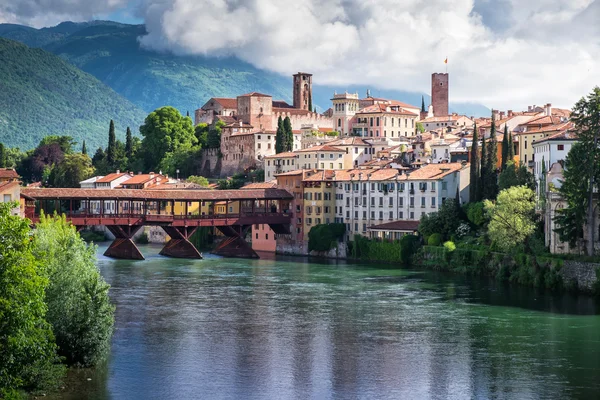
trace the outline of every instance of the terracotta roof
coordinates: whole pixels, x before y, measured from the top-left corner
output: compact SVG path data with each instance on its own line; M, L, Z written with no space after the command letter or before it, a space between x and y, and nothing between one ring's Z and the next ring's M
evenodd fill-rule
M233 116L228 116L218 115L217 118L222 121L227 125L234 123L237 121L237 117Z
M167 183L156 185L152 185L145 189L152 190L183 190L187 189L190 190L211 190L214 188L202 186L198 184L190 182L178 182L176 183Z
M543 126L540 128L536 128L528 129L527 131L523 132L518 132L514 134L516 135L527 135L531 134L544 133L558 131L570 128L574 125L570 122L565 122L563 123L555 124Z
M427 123L434 122L457 121L459 119L464 117L468 119L468 117L461 115L456 115L452 114L454 115L442 116L436 116L423 119L418 122L424 123L423 122Z
M5 190L12 189L13 187L17 187L20 186L20 182L18 181L3 181L5 182L0 182L0 192L7 191Z
M165 179L165 177L159 174L137 174L139 175L135 175L126 181L121 184L121 185L125 185L142 184L147 182L153 179L159 177L157 178Z
M269 189L274 188L278 185L277 184L276 180L271 180L273 181L251 183L242 187L241 189L243 190L258 189Z
M346 137L335 140L332 141L327 143L328 145L335 146L369 146L367 147L373 146L360 137L353 136L351 137Z
M355 114L358 115L362 114L385 113L390 113L394 114L403 115L417 116L417 114L407 110L403 108L396 104L383 104L379 103L364 108ZM396 106L400 108L396 111L392 110L387 110L388 107L393 107Z
M409 220L397 220L399 221L394 221L377 225L374 225L367 228L370 230L395 231L404 231L402 232L411 231L416 231L419 225L419 221Z
M125 175L129 175L126 173L111 173L97 180L96 179L96 183L109 183Z
M293 108L293 106L282 100L273 100L272 103L272 107L275 108Z
M238 96L239 97L273 97L270 95L264 94L257 92L253 92L245 94Z
M303 179L303 182L320 181L333 181L335 176L335 171L333 170L317 170L315 173Z
M28 183L27 188L40 188L42 187L42 183L40 182L34 182L29 184Z
M332 146L329 144L324 144L322 145L310 147L305 149L297 150L297 152L310 152L321 151L340 152L344 152L344 154L346 150L342 149Z
M214 98L210 99L213 100L220 104L223 108L230 109L237 109L237 99L235 98Z
M371 100L381 102L385 102L390 105L397 105L406 108L414 108L416 109L421 107L414 106L410 104L395 100L393 100L382 98L368 97L366 98L358 100L360 101L364 101Z
M263 157L266 159L288 158L291 158L298 157L300 156L296 153L292 152L284 152L276 154Z
M570 118L571 114L571 110L558 108L552 108L551 113L553 115L566 118Z
M0 169L0 179L18 179L19 177L18 173L13 169L9 168L4 168Z
M400 176L401 172L400 170L389 168L378 168L376 169L373 168L369 169L338 170L335 171L335 181L379 181L390 180L395 179L396 176Z
M294 176L301 175L307 172L312 172L317 170L305 169L297 169L299 170L295 170L282 173L275 174L276 177L283 176Z
M544 125L557 124L561 123L561 119L559 117L555 116L549 116L544 115L537 117L530 120L520 125L528 126L533 125Z
M22 189L22 193L27 196L37 199L114 199L143 200L165 200L186 201L243 200L266 199L292 199L293 197L290 193L282 189L227 190L164 190L130 189L108 190L98 189L79 189L51 188L49 189Z
M407 180L435 180L440 179L452 173L460 170L463 168L468 168L469 164L468 163L463 166L462 163L448 163L444 164L428 164L418 169L412 171L408 173Z
M573 132L569 129L565 129L561 131L549 136L533 142L534 145L537 144L548 141L553 140L567 140L574 141L578 140L578 137L577 132Z

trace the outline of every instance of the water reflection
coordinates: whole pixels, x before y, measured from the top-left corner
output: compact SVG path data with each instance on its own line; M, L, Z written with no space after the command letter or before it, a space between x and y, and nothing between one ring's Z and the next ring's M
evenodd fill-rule
M315 399L404 398L408 399L519 398L592 398L598 393L600 368L598 330L600 323L595 303L589 299L540 295L530 290L505 287L486 280L368 266L355 266L340 262L313 263L295 258L250 261L210 258L200 261L170 260L155 255L159 249L145 248L146 262L100 260L102 273L113 286L111 295L117 305L117 322L111 358L104 372L98 371L93 381L105 383L106 392L94 391L92 398L159 399L174 398Z

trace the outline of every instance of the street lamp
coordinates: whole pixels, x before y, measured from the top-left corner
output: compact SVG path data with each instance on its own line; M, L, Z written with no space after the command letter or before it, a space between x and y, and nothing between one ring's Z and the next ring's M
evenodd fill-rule
M176 177L178 181L179 179L179 174L180 170L178 169L176 169Z

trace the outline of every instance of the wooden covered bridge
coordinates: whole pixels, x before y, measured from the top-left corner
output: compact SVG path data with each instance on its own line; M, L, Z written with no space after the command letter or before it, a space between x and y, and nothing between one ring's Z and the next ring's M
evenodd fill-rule
M145 259L131 238L144 226L160 226L170 237L160 254L167 256L183 258L201 258L200 254L189 239L199 227L215 227L226 237L213 252L226 257L258 258L257 254L245 240L246 234L253 224L268 224L275 233L288 235L292 216L290 206L293 196L284 189L200 190L112 189L88 189L51 188L47 189L22 189L21 194L25 201L25 216L35 222L39 221L40 213L51 214L55 212L63 213L70 222L80 230L85 226L104 225L116 238L103 255L111 257L125 259Z

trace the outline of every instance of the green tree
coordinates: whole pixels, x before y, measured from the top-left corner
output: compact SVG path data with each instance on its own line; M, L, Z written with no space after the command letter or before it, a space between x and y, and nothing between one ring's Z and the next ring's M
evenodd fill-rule
M285 140L286 142L285 135L285 130L283 124L283 120L281 116L279 116L275 140L275 150L276 154L284 152L286 147Z
M209 183L208 179L202 176L198 176L192 175L185 179L189 182L197 184L204 187L208 187L210 183Z
M86 144L85 140L83 140L81 153L85 155L87 155L87 151Z
M146 168L153 170L157 168L167 153L182 150L190 150L198 141L194 133L193 125L190 118L182 116L177 109L167 106L158 109L149 114L146 118L144 123L140 128L140 132L143 137L141 150Z
M227 125L224 121L220 120L215 123L214 127L209 130L207 137L207 148L219 149L221 145L222 128Z
M308 233L308 251L327 251L334 247L335 244L343 238L346 228L345 224L339 223L332 223L328 224L321 224L313 226Z
M425 128L423 126L421 122L417 122L416 125L416 129L417 133L423 133L425 132Z
M542 157L542 167L539 186L539 209L541 209L543 213L544 211L545 213L546 205L546 184L547 172L546 165L544 157Z
M524 186L515 186L500 192L496 199L495 203L489 200L484 201L485 208L490 220L488 226L488 233L492 241L500 248L506 251L510 250L517 246L525 244L526 249L528 249L528 239L536 231L535 208L535 194L533 190Z
M535 180L533 175L522 162L517 166L514 161L508 161L506 168L499 174L498 183L499 190L504 190L516 186L526 186L532 190L535 190Z
M449 239L453 235L463 219L459 210L460 206L456 204L456 199L450 198L444 201L438 212L428 214L424 214L421 218L418 229L422 236L428 237L436 233L441 234L445 239Z
M501 157L502 157L501 162L501 171L503 171L506 167L507 163L509 160L509 139L508 126L509 125L505 124L503 138L502 142Z
M508 148L507 158L507 162L510 161L514 161L515 156L514 149L514 144L513 139L512 132L509 131Z
M484 189L486 185L486 181L488 177L487 168L488 164L486 160L488 159L487 155L487 151L488 147L485 137L485 133L483 133L482 138L480 159L479 164L480 162L480 170L479 181L477 185L478 195L477 199L480 201L484 199Z
M426 112L424 98L424 96L422 96L422 99L421 112L424 113Z
M89 178L93 176L95 171L94 167L92 165L92 160L87 155L80 153L74 153L72 154L67 154L62 161L53 167L49 177L48 184L51 186L61 188L76 188L80 187L79 182Z
M51 325L45 320L47 309L44 299L45 291L49 282L41 260L34 257L32 250L30 221L11 214L12 208L18 207L18 203L0 203L0 235L2 242L0 249L0 397L8 397L12 390L21 389L29 390L55 384L65 370L59 364Z
M111 118L109 128L108 144L106 152L107 157L107 161L111 168L115 168L114 167L117 156L116 138L114 122Z
M126 157L130 160L133 159L134 155L134 146L132 134L130 127L127 127L126 131L125 152Z
M594 189L598 188L599 177L600 178L597 167L600 162L600 153L598 150L598 140L600 136L600 87L595 87L587 97L582 97L575 105L572 110L571 119L575 126L575 130L579 141L587 148L587 162L579 166L580 169L588 169L587 173L589 180L587 187L588 193L586 226L587 230L586 252L590 256L594 254L595 226L593 197Z
M0 143L0 168L6 168L7 164L7 156L4 144Z
M283 128L285 133L284 138L285 136L284 145L284 150L285 152L289 152L293 150L293 146L294 138L292 126L290 118L286 116L286 117L283 122Z
M199 123L195 128L195 135L198 141L199 146L202 148L206 148L208 147L208 143L209 125L206 123Z
M563 180L559 191L566 203L564 208L556 210L555 220L557 227L555 230L559 235L561 241L567 242L571 248L576 247L579 241L583 239L584 235L584 228L587 222L586 213L589 199L588 194L588 190L590 182L590 169L580 167L587 164L589 157L589 149L584 143L576 143L571 148L566 158L563 174Z
M492 113L490 137L487 143L486 158L483 162L485 163L485 171L486 175L483 187L483 199L495 199L498 193L497 170L497 144L495 118L493 113Z
M470 189L469 187L470 201L472 202L476 202L480 200L479 197L478 185L479 185L479 145L478 141L477 126L475 122L473 133L473 137L470 156Z
M33 244L33 252L38 259L45 260L50 280L45 295L48 311L46 317L52 326L59 349L59 354L65 357L68 364L87 367L95 365L108 354L114 323L114 306L112 306L108 295L109 285L105 282L96 266L96 247L83 241L73 225L64 216L42 216L37 226Z
M43 138L39 143L38 148L44 146L55 144L59 146L63 153L68 154L73 152L73 147L76 143L72 137L68 136L48 135Z

